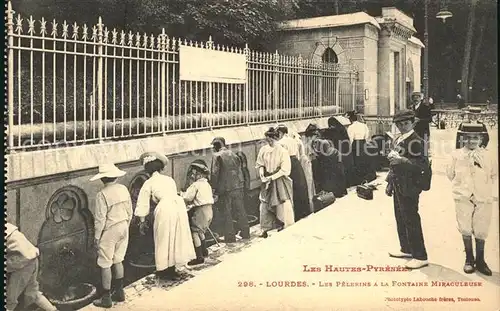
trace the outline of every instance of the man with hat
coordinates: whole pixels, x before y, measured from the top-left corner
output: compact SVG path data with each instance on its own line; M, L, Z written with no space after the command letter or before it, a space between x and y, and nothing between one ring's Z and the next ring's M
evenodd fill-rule
M463 147L454 151L446 168L447 176L452 183L452 191L455 203L456 217L459 231L462 235L466 256L463 271L468 274L473 273L476 269L483 274L490 276L493 274L484 260L484 250L485 240L488 235L492 215L493 203L492 197L494 181L496 170L494 166L494 160L487 155L484 149L480 147L482 137L481 133L482 127L477 124L462 124L463 136ZM473 251L472 236L475 236L476 252L476 258L474 258Z
M193 178L194 182L190 185L186 191L180 194L186 203L190 213L190 222L191 232L196 254L196 258L187 263L190 266L196 265L204 263L204 257L208 256L208 253L205 242L205 234L211 223L213 216L212 206L214 203L212 192L212 188L209 183L207 178L210 172L207 166L201 163L193 162L191 166L193 174Z
M110 163L99 166L99 172L89 181L101 180L105 187L96 194L94 217L95 225L95 244L98 250L97 264L101 268L102 284L104 292L102 297L94 302L94 306L105 308L112 308L112 300L120 302L125 301L125 297L123 286L124 269L122 264L127 250L129 237L129 227L132 216L132 203L129 191L125 186L116 182L118 177L124 176L127 173L117 168L114 164ZM115 287L113 295L111 295L112 275L112 269L113 267Z
M480 121L479 122L479 117L481 113L481 108L477 107L470 107L465 113L468 120L460 124L457 131L456 142L456 149L459 149L463 147L464 139L466 135L463 129L465 124L474 124L478 125L481 129L479 133L481 136L481 141L479 147L486 148L489 142L489 136L488 131L486 125Z
M420 217L418 212L419 206L419 197L423 187L423 178L422 173L429 169L429 161L425 151L424 142L420 136L416 134L413 128L415 120L415 113L411 110L401 110L395 114L393 121L396 125L401 135L394 140L393 150L388 154L388 159L390 163L390 170L386 181L388 182L386 193L389 196L393 196L395 216L400 244L400 250L388 254L392 257L399 258L407 258L411 260L404 265L409 269L417 269L428 265L427 256L422 230Z
M226 143L224 137L215 137L212 142L214 152L212 160L210 182L212 186L214 193L218 198L219 206L223 209L225 226L224 239L224 243L234 243L236 240L233 223L232 211L234 210L236 217L238 227L240 230L240 237L243 239L250 239L250 233L247 215L244 206L244 178L242 164L240 158L232 151L226 148Z
M414 127L414 131L427 143L429 142L430 134L430 129L429 125L432 119L431 109L427 103L422 100L422 94L419 92L412 92L412 109L414 110L417 121Z

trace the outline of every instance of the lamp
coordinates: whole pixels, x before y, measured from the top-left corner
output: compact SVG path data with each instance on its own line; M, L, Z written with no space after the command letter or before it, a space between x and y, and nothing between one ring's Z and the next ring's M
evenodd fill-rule
M450 11L444 10L442 10L437 13L436 18L441 19L442 19L442 22L445 23L447 18L449 18L453 17L453 15Z
M441 19L442 19L442 22L445 23L447 18L449 18L453 17L453 15L447 8L446 0L442 0L441 4L441 8L440 11L436 14L436 18Z

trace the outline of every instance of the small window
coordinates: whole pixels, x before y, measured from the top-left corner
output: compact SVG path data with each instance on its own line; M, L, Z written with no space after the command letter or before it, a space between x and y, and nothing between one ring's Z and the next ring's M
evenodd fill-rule
M338 59L337 55L333 50L332 48L327 48L323 54L322 57L322 61L326 63L338 63Z

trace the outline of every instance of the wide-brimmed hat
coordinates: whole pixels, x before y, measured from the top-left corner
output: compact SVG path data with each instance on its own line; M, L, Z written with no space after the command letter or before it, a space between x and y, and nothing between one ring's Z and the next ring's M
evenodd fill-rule
M103 178L107 177L108 178L115 178L123 176L127 173L126 172L121 170L112 163L107 163L109 164L104 164L99 166L99 170L97 174L90 179L90 181L94 181Z
M415 114L413 110L405 109L406 110L401 110L396 113L395 114L393 118L393 122L399 122L407 120L414 119L415 118Z
M483 124L465 123L466 124L462 124L461 131L462 133L466 135L469 134L473 135L477 134L481 134L485 133Z
M203 173L208 174L210 172L208 168L205 164L197 162L192 162L190 166L196 169L201 171Z
M156 160L158 160L162 162L165 167L168 162L168 158L164 155L158 152L146 152L140 156L140 161L142 165L144 165L149 162Z

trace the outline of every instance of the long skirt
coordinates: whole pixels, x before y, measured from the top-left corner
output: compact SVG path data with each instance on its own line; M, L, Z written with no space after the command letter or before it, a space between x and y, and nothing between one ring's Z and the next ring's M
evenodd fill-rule
M316 183L317 189L316 187L317 192L323 191L327 192L331 192L338 198L345 196L347 193L347 184L345 176L344 167L342 163L338 161L337 157L333 155L329 156L321 155L313 162L313 166L314 178Z
M307 156L303 156L301 160L301 164L303 169L307 184L308 192L309 197L310 211L313 212L313 202L312 200L315 194L315 188L313 176L312 164L310 158Z
M293 182L293 206L295 218L295 222L305 217L311 213L311 212L307 182L304 171L297 157L293 156L290 157L291 163L291 168L290 177Z
M155 210L154 232L155 252L155 262L157 271L161 271L169 267L185 265L191 260L196 258L195 250L193 245L188 216L186 206L183 199L179 196L162 199L158 204Z
M351 181L352 185L359 185L365 182L370 182L376 179L376 172L374 168L373 159L367 154L366 145L366 140L354 140L352 144L352 153L354 161L354 165L352 175L351 174L352 179Z

